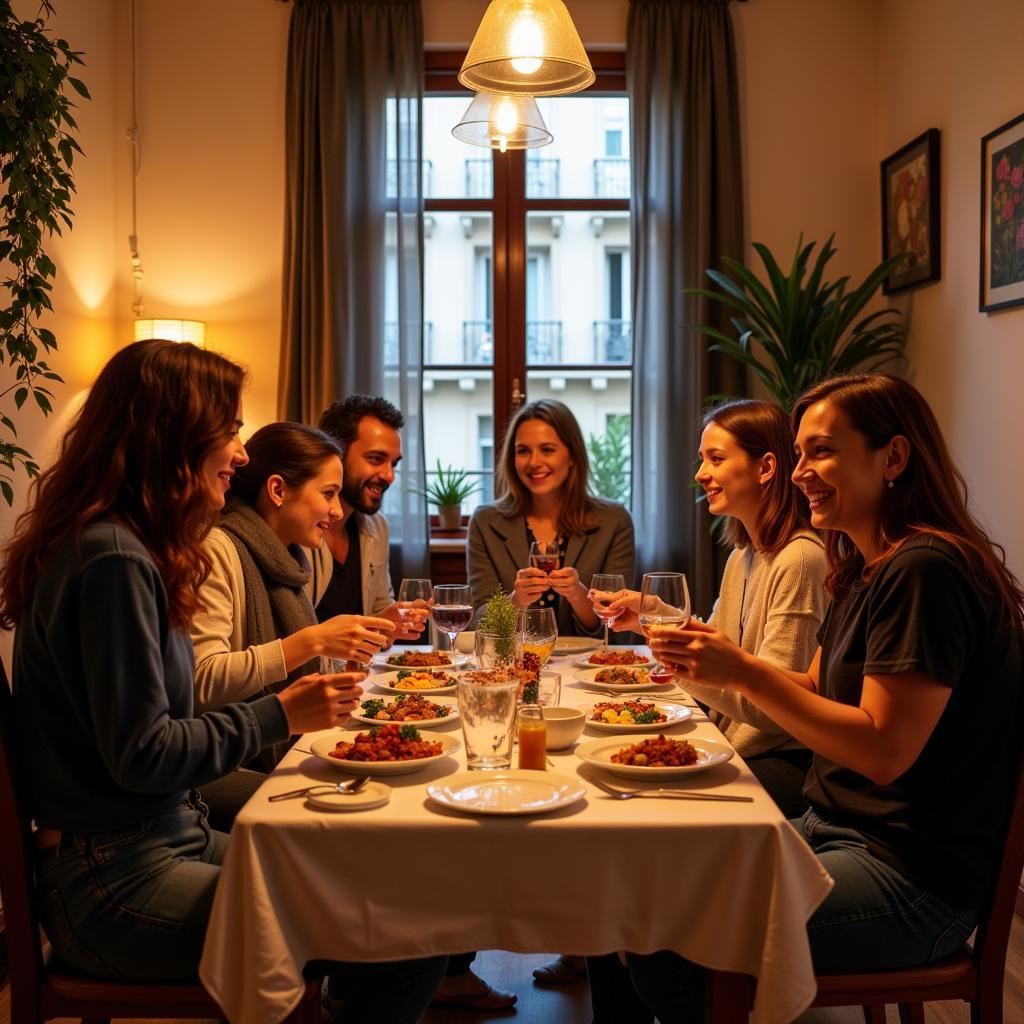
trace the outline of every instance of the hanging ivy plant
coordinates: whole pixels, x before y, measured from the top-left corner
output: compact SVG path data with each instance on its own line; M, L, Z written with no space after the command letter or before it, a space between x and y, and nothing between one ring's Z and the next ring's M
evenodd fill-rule
M75 153L83 153L74 137L78 127L71 111L75 105L64 91L68 85L81 97L90 99L87 87L70 73L82 57L63 39L54 39L46 27L55 10L50 0L41 0L38 13L33 20L21 20L14 14L10 0L0 0L0 188L0 261L6 260L3 303L0 313L0 400L12 395L15 416L29 399L46 417L53 409L49 382L63 380L43 358L58 347L54 333L38 324L45 311L53 311L50 294L57 267L44 250L44 241L72 226L71 196L75 190L71 170ZM13 417L0 412L0 493L9 506L14 502L14 473L20 464L30 479L39 472L30 452L16 443L17 433Z

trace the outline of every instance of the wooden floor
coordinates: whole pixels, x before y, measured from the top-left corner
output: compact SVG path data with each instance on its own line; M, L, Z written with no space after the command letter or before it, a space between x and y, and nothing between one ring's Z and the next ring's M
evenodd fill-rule
M532 984L531 969L551 958L543 955L524 956L492 951L478 955L474 969L496 987L517 992L520 1000L513 1010L491 1014L475 1012L433 1009L422 1015L420 1024L487 1024L492 1021L515 1021L519 1024L590 1024L590 1008L586 983L582 982L567 986L543 987ZM1024 1022L1024 919L1015 916L1007 960L1004 1013L1005 1024ZM798 1024L863 1024L863 1017L856 1007L809 1011L799 1018ZM965 1003L930 1003L926 1009L926 1024L969 1024L969 1014ZM8 985L0 987L0 1024L10 1024L10 994ZM896 1009L889 1007L887 1024L898 1024Z

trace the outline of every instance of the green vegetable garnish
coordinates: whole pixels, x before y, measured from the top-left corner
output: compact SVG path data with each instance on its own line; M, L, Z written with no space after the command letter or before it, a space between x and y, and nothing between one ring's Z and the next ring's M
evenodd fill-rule
M532 682L526 684L523 689L523 704L537 704L539 696L539 682Z
M406 670L404 671L399 671L397 677L396 681L400 681L414 674L413 672Z
M361 707L362 712L365 716L373 718L385 709L384 700L375 698L364 701Z
M655 709L650 709L645 711L634 714L634 724L650 724L660 721L660 713Z
M402 739L413 741L419 739L419 732L415 725L403 725L400 729L400 735Z

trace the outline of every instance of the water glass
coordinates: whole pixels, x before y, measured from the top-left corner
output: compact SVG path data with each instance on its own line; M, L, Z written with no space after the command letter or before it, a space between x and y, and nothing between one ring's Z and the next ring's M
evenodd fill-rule
M604 631L604 647L607 651L609 645L609 626L621 616L623 609L608 609L611 596L625 588L625 577L620 574L595 574L591 579L590 596L595 613L603 621Z
M474 638L474 650L477 667L483 671L501 667L513 667L520 663L523 650L523 637L521 633L508 637L477 629Z
M538 696L537 703L543 707L558 706L560 702L561 676L557 671L541 671L538 686Z
M410 624L417 620L424 624L430 614L429 605L433 596L433 587L430 579L403 578L400 584L397 600L398 612L404 624ZM416 602L423 602L417 606Z
M639 616L639 624L648 640L662 628L669 626L682 626L689 620L691 609L685 574L674 572L645 573L642 583ZM650 678L656 681L671 678L673 671L657 662L650 671Z
M460 676L457 682L457 699L465 746L467 765L470 770L510 769L515 727L519 678L510 673L507 678L484 682Z
M368 667L357 661L321 655L319 659L319 672L325 675L350 672L365 672Z

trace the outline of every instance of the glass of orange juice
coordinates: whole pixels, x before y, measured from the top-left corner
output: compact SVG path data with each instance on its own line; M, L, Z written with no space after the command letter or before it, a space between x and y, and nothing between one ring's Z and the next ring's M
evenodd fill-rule
M520 614L520 629L523 634L523 651L537 654L542 668L550 658L558 637L557 622L554 609L550 607L524 609Z
M541 707L537 705L523 705L518 710L517 716L518 732L518 767L522 769L545 770L546 764L546 724Z

